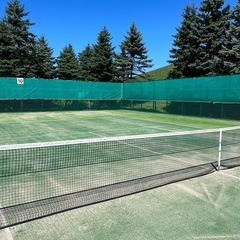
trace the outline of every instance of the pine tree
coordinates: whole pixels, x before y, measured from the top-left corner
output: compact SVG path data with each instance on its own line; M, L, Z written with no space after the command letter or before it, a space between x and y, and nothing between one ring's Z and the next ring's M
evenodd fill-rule
M130 74L131 76L131 63L128 58L126 50L123 44L121 44L120 47L121 52L120 53L115 55L115 60L116 70L115 77L115 81L120 82L127 82L129 79Z
M57 74L58 78L68 80L75 80L78 78L79 74L79 63L73 48L71 44L70 44L66 46L65 46L61 52L60 51L60 55L57 59Z
M7 27L4 21L2 20L0 20L0 76L5 77L10 77L14 75L13 70L14 72L14 66L13 62L11 58L11 53L10 49L11 43L10 35L9 35Z
M111 40L112 40L111 36L106 27L104 27L100 32L98 35L97 42L93 47L94 49L94 55L93 70L92 68L93 73L93 77L99 81L103 81L105 82L112 81L114 78L115 71L114 60L114 47L112 47L112 45Z
M152 60L148 59L147 52L148 52L143 41L142 35L138 30L135 23L131 23L130 29L127 33L127 35L124 40L121 44L121 48L122 53L124 50L123 60L126 60L129 65L130 72L129 73L128 79L133 80L134 76L147 74L146 73L145 69L148 68L152 67L153 65L151 64Z
M174 38L173 47L170 51L172 60L167 61L175 66L169 74L169 78L193 77L201 75L200 73L196 71L196 66L199 60L199 55L198 51L200 44L199 35L200 21L197 12L197 8L193 5L187 5L182 15L183 16L183 20L180 27L176 28L177 33L173 36Z
M11 0L7 3L7 7L5 9L5 15L2 20L1 28L4 28L4 34L7 34L5 44L9 44L4 46L2 41L1 45L3 51L5 55L1 56L2 64L2 68L4 65L4 69L1 70L1 72L5 72L7 75L18 76L30 77L34 76L34 72L35 66L33 66L34 51L35 39L35 35L30 32L29 29L34 24L30 22L30 20L26 18L29 13L25 11L24 6L20 4L19 0Z
M224 65L224 61L226 60L221 57L220 53L223 48L224 44L226 44L226 34L229 29L230 25L230 6L223 7L224 0L204 0L201 4L200 11L200 15L202 27L201 36L200 55L199 64L196 68L196 70L202 72L202 75L219 75L228 74Z
M80 53L78 54L79 64L80 68L79 79L84 80L97 80L94 76L93 72L94 58L94 49L88 44L84 50Z
M231 16L230 29L226 31L226 40L222 46L222 50L220 52L220 57L225 60L224 63L224 67L225 71L229 74L239 74L240 72L240 0L238 0L236 5L233 10Z
M55 68L54 63L55 65L55 60L53 56L52 58L53 50L53 49L48 46L48 43L45 37L43 36L39 38L36 43L35 50L36 58L35 58L37 66L36 75L39 78L54 78L55 76Z

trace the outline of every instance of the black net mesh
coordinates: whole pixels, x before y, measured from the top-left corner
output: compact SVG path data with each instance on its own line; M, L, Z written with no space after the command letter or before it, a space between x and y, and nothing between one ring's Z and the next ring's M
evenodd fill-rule
M219 140L220 130L200 130L195 131L161 134L131 136L97 139L92 139L58 142L0 146L0 186L1 190L0 229L68 210L112 199L153 188L174 182L211 173L218 168ZM239 166L239 138L240 128L227 129L222 132L222 166Z

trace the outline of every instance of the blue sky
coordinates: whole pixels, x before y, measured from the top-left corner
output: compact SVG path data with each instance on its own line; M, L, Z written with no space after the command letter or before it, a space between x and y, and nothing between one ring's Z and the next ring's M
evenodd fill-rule
M119 46L123 40L132 22L135 22L138 29L142 34L145 45L148 51L148 57L153 60L154 65L151 70L168 65L167 60L169 60L169 50L172 48L173 36L176 32L176 28L181 25L183 10L187 4L194 4L199 7L201 0L145 0L141 1L137 0L123 0L119 1L109 0L103 0L99 1L95 0L43 0L39 1L35 0L20 0L20 3L25 6L25 11L29 12L28 18L36 25L29 30L38 36L44 35L48 41L50 47L54 48L54 56L57 57L65 45L72 44L76 54L84 50L87 44L95 44L97 39L98 34L105 26L111 34L112 40L112 45L117 48L114 51L119 52ZM0 0L0 19L4 14L4 9L8 0ZM225 4L229 4L234 7L237 0L225 0Z

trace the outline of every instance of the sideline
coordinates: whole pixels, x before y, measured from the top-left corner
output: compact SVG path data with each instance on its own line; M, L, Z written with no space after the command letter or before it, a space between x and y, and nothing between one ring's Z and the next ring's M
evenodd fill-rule
M224 172L222 171L218 172L223 175L228 176L235 179L240 180L240 177L235 176Z
M239 239L240 237L240 235L222 235L216 236L218 235L214 236L211 236L211 235L209 236L202 236L192 238L194 239L200 239L198 240L202 239L200 240L207 239L229 239L227 238L232 239L234 238Z
M11 234L10 228L7 228L0 230L1 231L5 232L5 236L7 237L6 240L14 240L13 237L12 232ZM6 224L7 222L7 221L1 209L2 207L0 204L0 218L2 222Z

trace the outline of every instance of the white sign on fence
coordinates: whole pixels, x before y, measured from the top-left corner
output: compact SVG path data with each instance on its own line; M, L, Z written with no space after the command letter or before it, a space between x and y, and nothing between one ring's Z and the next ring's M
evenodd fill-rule
M17 84L24 84L24 78L17 78Z

